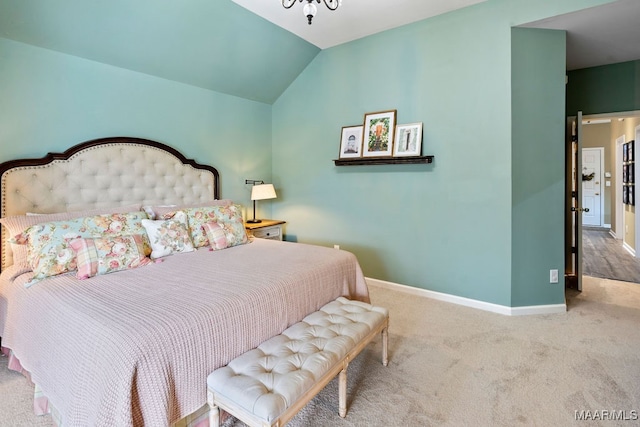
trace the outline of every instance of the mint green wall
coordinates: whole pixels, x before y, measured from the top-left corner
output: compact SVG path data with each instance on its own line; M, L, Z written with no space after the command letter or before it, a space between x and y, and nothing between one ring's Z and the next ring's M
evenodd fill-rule
M174 147L188 157L218 167L221 174L222 196L235 199L244 204L249 205L249 189L244 184L244 178L269 179L271 174L271 106L84 59L0 38L0 162L19 157L40 157L51 151L59 151L86 140L108 136L133 136L157 140Z
M634 111L640 110L640 60L575 70L568 72L567 97L567 116L575 115L577 111L582 111L584 115L591 114Z
M511 73L512 105L512 289L511 306L523 306L564 302L564 232L565 152L564 90L565 84L566 32L562 31L514 28L512 32L512 69ZM557 269L559 273L559 283L549 284L549 269Z
M563 236L563 221L556 214L564 205L556 196L563 183L548 182L564 172L562 161L552 161L546 168L552 175L530 188L516 183L515 194L511 180L522 178L512 165L511 27L607 1L550 0L538 1L491 0L480 4L322 51L273 106L273 177L282 194L273 205L273 216L287 221L287 236L298 241L331 245L336 244L357 254L366 276L507 306L559 303L559 286L540 289L540 277L544 276L548 285L549 268L563 269L563 243L555 237L546 243L538 239L531 257L512 256L512 249L526 246L529 235ZM432 166L396 166L334 167L342 126L362 123L364 113L397 108L399 123L424 122L423 153L436 155ZM543 135L562 144L564 140L564 108L562 87L558 96L532 98L530 109L557 111L557 118L545 113L537 127L549 129ZM520 205L536 199L535 186L544 192L539 199L559 206L541 206L538 216L520 214ZM552 71L564 66L564 60L556 55L564 41L558 38L550 44L555 55L544 59ZM512 233L517 222L525 222L527 233ZM555 79L542 87L546 91L557 89ZM546 150L551 141L533 150ZM514 202L513 195L524 198Z

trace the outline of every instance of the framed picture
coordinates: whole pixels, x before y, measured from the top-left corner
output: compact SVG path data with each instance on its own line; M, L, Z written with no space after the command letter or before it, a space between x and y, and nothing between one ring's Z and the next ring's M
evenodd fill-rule
M628 143L624 143L623 146L623 162L627 162L628 160Z
M628 153L627 158L628 156L628 161L630 162L634 161L634 141L630 141L628 144Z
M630 163L626 166L628 166L628 176L627 174L628 181L626 182L630 183L634 183L635 181L635 165L634 163Z
M372 113L366 113L364 117L363 142L362 153L364 157L384 157L392 155L397 110L384 111Z
M635 186L633 185L629 186L628 187L628 204L631 205L635 205Z
M627 184L629 181L629 171L628 166L630 165L624 164L623 167L622 176L623 174L622 180L624 184Z
M628 185L624 185L623 188L623 204L629 204L629 187Z
M413 123L409 124L397 125L396 130L396 135L394 144L393 157L406 156L421 156L422 134L422 123Z
M357 125L355 126L348 126L342 127L339 158L341 159L346 158L357 158L361 157L362 145L363 125Z

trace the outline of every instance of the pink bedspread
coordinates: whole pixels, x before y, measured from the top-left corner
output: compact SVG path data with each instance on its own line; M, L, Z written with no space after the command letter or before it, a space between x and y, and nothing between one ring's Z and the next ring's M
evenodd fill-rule
M59 413L65 426L159 426L168 425L201 407L206 401L206 378L211 371L280 332L306 315L339 296L368 301L368 292L362 271L354 255L348 252L310 245L256 239L253 243L213 252L205 250L167 257L164 262L80 281L70 274L51 278L25 289L30 274L21 275L11 281L7 270L0 278L0 332L3 346L11 349Z

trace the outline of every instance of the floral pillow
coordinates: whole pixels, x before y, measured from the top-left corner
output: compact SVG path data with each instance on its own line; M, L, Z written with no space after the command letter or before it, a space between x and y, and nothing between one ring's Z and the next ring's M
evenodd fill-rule
M96 238L138 234L143 236L144 254L147 255L151 252L145 230L142 224L142 220L147 218L146 212L138 211L137 212L109 214L36 224L11 239L11 243L27 245L27 262L33 271L34 275L29 285L45 278L75 270L77 265L75 253L68 243L72 240L78 238Z
M99 238L80 238L71 240L69 244L75 253L77 260L77 271L76 275L78 279L84 279L127 269L135 268L146 265L152 262L149 258L144 255L144 240L141 234Z
M227 241L228 247L234 246L247 243L248 239L245 228L240 205L233 204L225 206L209 206L183 209L187 216L189 229L194 247L198 248L210 245L209 241L203 227L207 223L212 221L217 222L224 231ZM176 213L167 213L164 218L173 216Z
M117 207L99 208L87 210L66 212L49 214L40 214L28 213L25 215L19 215L0 218L0 222L3 227L2 232L2 236L8 236L7 241L12 237L18 235L31 226L40 223L59 221L98 215L117 213L125 213L139 211L141 206L140 204ZM13 253L13 264L27 264L27 246L13 244L6 247L10 247Z
M187 216L183 211L178 211L172 218L163 220L154 220L144 219L142 223L147 232L152 249L151 258L155 259L176 253L181 253L190 252L194 250L187 224Z
M233 202L229 199L222 199L218 200L213 200L188 204L159 205L142 206L143 208L149 215L149 219L159 219L164 218L166 214L175 212L178 210L183 210L191 208L205 207L210 206L230 206Z
M227 248L228 244L225 231L216 221L212 221L203 225L203 228L210 244L212 250L219 250Z

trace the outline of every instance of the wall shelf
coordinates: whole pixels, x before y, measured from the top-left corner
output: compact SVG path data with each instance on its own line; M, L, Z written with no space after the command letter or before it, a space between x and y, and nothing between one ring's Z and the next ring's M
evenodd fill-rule
M368 165L378 165L401 164L428 164L433 162L434 156L428 156L395 157L377 158L356 158L334 159L335 166L345 166Z

